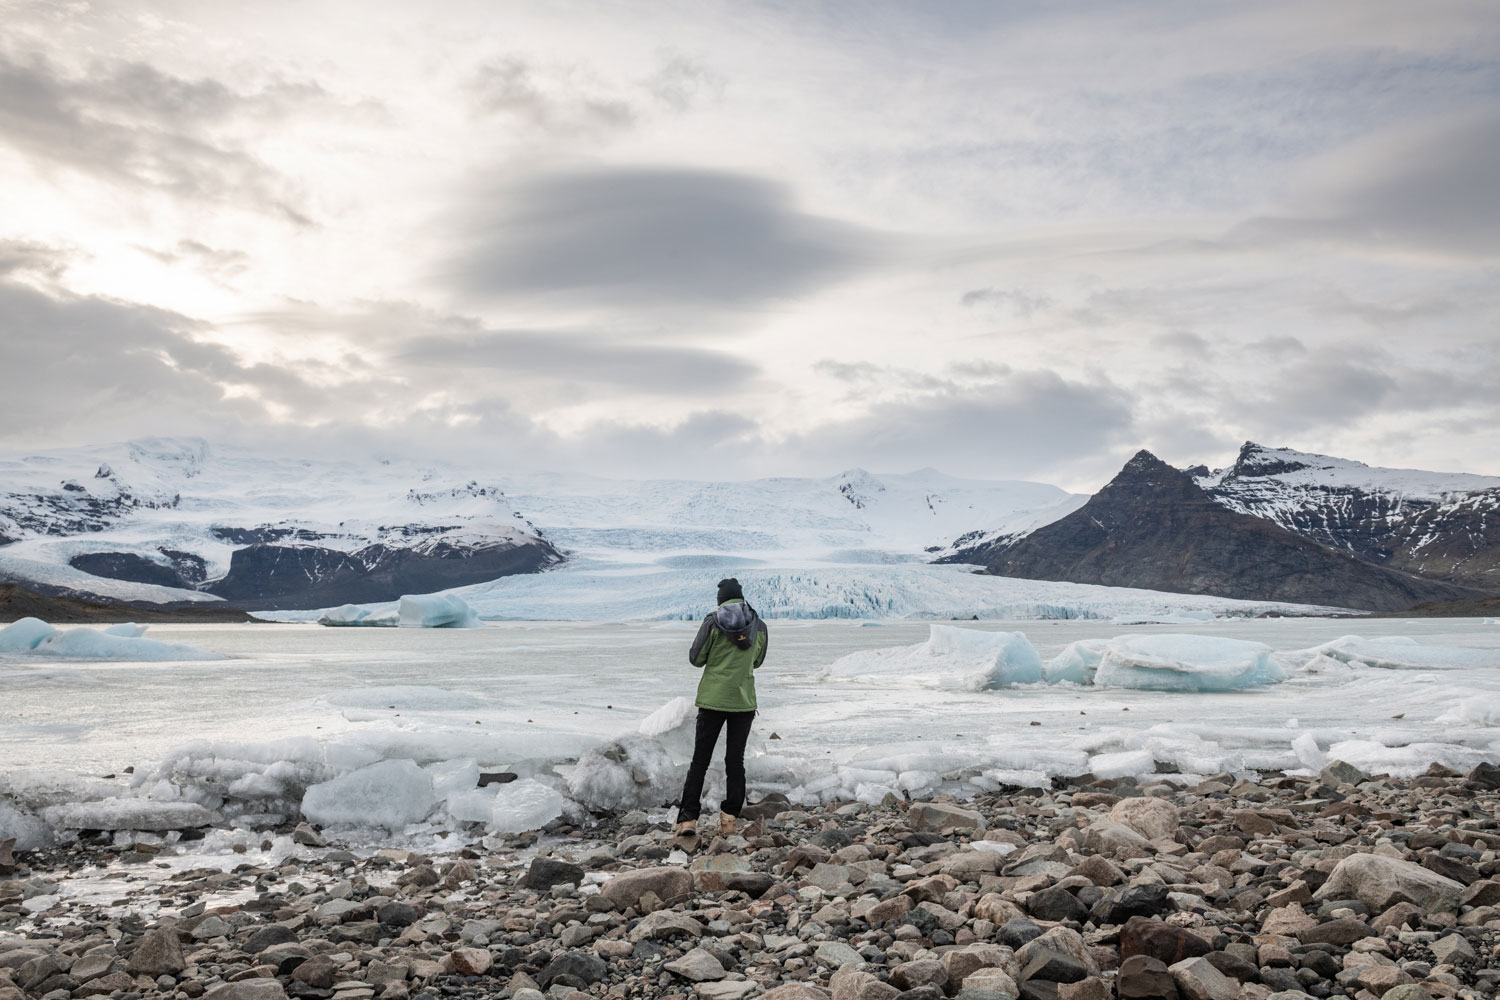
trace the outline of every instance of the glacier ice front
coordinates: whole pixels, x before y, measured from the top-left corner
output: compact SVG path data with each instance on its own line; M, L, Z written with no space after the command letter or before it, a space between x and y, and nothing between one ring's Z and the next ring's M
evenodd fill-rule
M989 690L1013 684L1033 683L1043 679L1043 665L1039 655L1028 639L1019 632L995 632L933 624L930 628L928 641L905 647L861 651L841 657L827 668L827 677L882 682L905 682L934 687L947 687L971 691Z

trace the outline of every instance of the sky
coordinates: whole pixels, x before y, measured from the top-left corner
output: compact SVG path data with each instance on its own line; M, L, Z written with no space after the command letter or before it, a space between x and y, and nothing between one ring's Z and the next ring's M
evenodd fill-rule
M0 447L28 450L175 434L301 453L432 455L485 467L711 479L933 468L969 478L1035 479L1091 493L1143 446L1176 465L1227 465L1246 439L1390 466L1500 474L1500 6L1490 2L816 2L446 2L0 0Z

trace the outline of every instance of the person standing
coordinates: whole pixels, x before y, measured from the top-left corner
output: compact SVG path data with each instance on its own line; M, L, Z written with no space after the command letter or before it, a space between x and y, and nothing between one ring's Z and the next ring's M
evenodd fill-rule
M722 728L727 730L725 743L726 797L720 804L719 833L725 837L734 833L744 804L745 790L744 752L757 706L754 673L764 661L768 646L768 628L746 601L737 578L728 578L718 582L717 608L705 617L688 652L691 664L702 669L695 702L698 709L693 757L680 798L675 834L688 850L695 846L704 779Z

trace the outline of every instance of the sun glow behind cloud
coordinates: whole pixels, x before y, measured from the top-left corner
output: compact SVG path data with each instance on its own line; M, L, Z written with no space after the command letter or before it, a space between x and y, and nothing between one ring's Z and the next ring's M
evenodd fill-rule
M1087 489L1143 444L1178 462L1222 460L1246 437L1377 461L1500 472L1498 384L1495 167L1500 161L1500 17L1490 4L1108 5L1019 10L1002 6L561 4L531 9L330 2L256 5L204 3L9 4L0 44L0 250L0 326L8 437L32 446L165 431L245 438L315 429L327 441L483 453L502 463L692 475L702 455L729 454L753 475L935 465L965 475L1050 478Z

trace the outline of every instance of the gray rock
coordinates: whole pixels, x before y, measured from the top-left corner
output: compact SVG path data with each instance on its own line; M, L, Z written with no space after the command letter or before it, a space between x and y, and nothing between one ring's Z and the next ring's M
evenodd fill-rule
M150 930L141 939L127 964L126 971L132 975L159 976L164 974L175 975L181 972L186 966L179 938L174 925Z
M1461 934L1451 933L1433 942L1430 946L1434 956L1439 963L1448 964L1457 964L1473 962L1477 956L1474 950L1467 940Z
M1187 1000L1236 1000L1240 992L1239 982L1224 975L1205 957L1193 957L1168 967L1180 994Z
M1319 780L1325 784L1335 788L1342 784L1356 785L1369 779L1369 775L1358 768L1341 760L1334 760L1325 766L1319 774Z
M549 988L560 978L564 977L581 982L585 986L590 985L604 978L607 973L607 967L604 961L598 956L586 951L574 950L553 958L537 977L542 988Z
M241 947L247 954L256 955L274 945L293 943L297 941L297 936L291 929L279 924L271 924L255 931L244 943Z
M287 995L282 985L277 980L256 979L220 985L203 994L203 1000L285 1000Z
M846 964L863 962L863 958L854 948L842 942L834 941L827 941L819 945L813 955L815 961L836 970Z
M585 873L582 866L571 862L549 857L535 857L521 882L524 887L535 889L548 889L554 885L566 883L576 886L581 884Z
M725 978L726 972L722 964L716 956L703 948L693 948L677 960L667 963L663 966L667 971L694 982L715 981Z
M1432 872L1422 866L1382 855L1358 852L1342 860L1313 896L1319 900L1349 897L1358 898L1374 913L1381 913L1398 902L1411 902L1430 912L1450 912L1455 909L1466 887L1460 883Z

